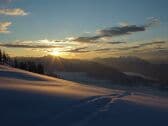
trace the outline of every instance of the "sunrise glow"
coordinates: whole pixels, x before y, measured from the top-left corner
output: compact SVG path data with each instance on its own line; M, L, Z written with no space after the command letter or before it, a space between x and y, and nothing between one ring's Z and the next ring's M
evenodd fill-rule
M53 50L53 51L49 53L50 55L57 56L61 56L63 54L61 52L56 49Z

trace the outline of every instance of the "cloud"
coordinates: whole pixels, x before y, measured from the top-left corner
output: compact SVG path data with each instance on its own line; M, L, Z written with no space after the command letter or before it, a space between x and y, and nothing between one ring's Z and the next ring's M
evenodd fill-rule
M166 41L154 41L152 42L144 43L137 45L129 47L119 48L117 49L120 50L129 50L136 49L143 48L147 46L156 45L161 45L167 43Z
M167 42L165 41L156 41L152 42L140 44L140 46L145 46L152 45L156 45L165 44Z
M120 50L125 50L138 49L142 47L138 45L134 46L127 47L119 48L116 49Z
M8 31L8 27L13 23L9 22L0 22L0 33L9 33L11 31Z
M109 44L124 44L128 42L121 42L117 41L119 42L115 41L117 42L106 42Z
M157 52L162 54L164 57L164 55L168 56L168 49L160 49L162 50L157 50Z
M0 9L0 14L4 15L13 16L23 16L28 15L28 13L24 11L25 10L18 8L14 8L16 9Z
M47 48L62 48L62 46L58 46L54 45L55 46L49 45L33 45L19 44L0 44L1 47L14 48L40 48L38 49Z
M79 37L73 41L84 42L94 42L99 39L102 38L107 37L111 37L125 35L129 35L136 32L144 31L146 30L146 26L138 26L134 25L131 25L127 26L123 26L113 27L101 30L98 31L98 35L87 37Z
M135 32L145 31L147 29L145 28L147 27L143 26L130 25L126 26L113 27L106 29L104 29L99 31L100 37L110 37L122 35L126 35L131 34Z
M76 53L82 53L95 52L108 51L112 50L110 49L112 48L105 48L92 50L84 50L89 48L88 47L79 47L77 48L65 51L61 51L63 52Z
M128 22L120 22L119 25L122 26L128 26L129 25Z
M159 19L155 18L150 18L146 24L142 25L130 25L126 24L115 27L111 27L97 31L97 34L94 36L79 37L75 39L74 40L74 41L83 42L99 42L98 40L102 38L108 37L112 37L126 35L130 35L137 32L141 32L146 31L148 27L152 27L153 25L158 23L159 21Z
M82 50L87 48L89 47L80 47L78 48L77 48L65 51L61 51L63 52L76 53L82 53L91 52L88 50Z
M147 20L148 20L146 24L146 27L150 27L155 25L159 25L160 24L160 20L158 18L154 17L148 17Z
M99 51L97 52L102 51L110 51L112 49L110 48L104 48L100 49L92 50L94 51Z
M84 42L96 42L93 40L96 40L100 38L99 36L95 36L91 37L79 37L73 40L73 41Z

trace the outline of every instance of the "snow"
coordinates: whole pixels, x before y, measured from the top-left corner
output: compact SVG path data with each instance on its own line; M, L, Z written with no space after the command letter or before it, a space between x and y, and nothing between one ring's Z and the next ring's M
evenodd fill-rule
M168 100L166 96L156 96L147 94L124 90L116 90L84 85L77 83L37 74L0 65L0 126L65 126L112 126L110 125L119 126L143 126L155 126L168 125Z
M105 83L106 85L110 85L111 83L111 81L106 79L99 80L93 77L90 77L87 72L64 72L56 71L55 70L54 75L58 75L59 78L67 80L74 81L79 83L88 84L92 84L103 85Z
M151 77L146 76L142 74L133 72L122 72L125 74L131 76L135 76L140 77L146 79L153 80L157 80L155 79L154 79Z

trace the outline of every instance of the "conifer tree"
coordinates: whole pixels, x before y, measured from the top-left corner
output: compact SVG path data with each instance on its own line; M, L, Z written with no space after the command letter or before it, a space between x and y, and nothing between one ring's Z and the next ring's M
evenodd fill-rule
M0 63L2 63L2 52L0 48Z

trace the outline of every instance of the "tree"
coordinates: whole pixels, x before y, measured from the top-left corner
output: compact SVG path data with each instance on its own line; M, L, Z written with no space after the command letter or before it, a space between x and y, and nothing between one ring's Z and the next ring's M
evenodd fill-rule
M9 66L10 64L10 58L8 54L6 54L6 59L5 64L6 62Z
M14 67L16 68L20 67L18 65L18 62L16 58L14 60Z
M0 48L0 63L2 63L2 52Z
M27 68L27 64L24 62L20 62L19 64L19 68L26 70Z
M37 66L37 73L42 74L44 74L44 69L43 65L39 63Z
M7 59L5 51L3 51L2 58L3 65L5 62L6 64Z

